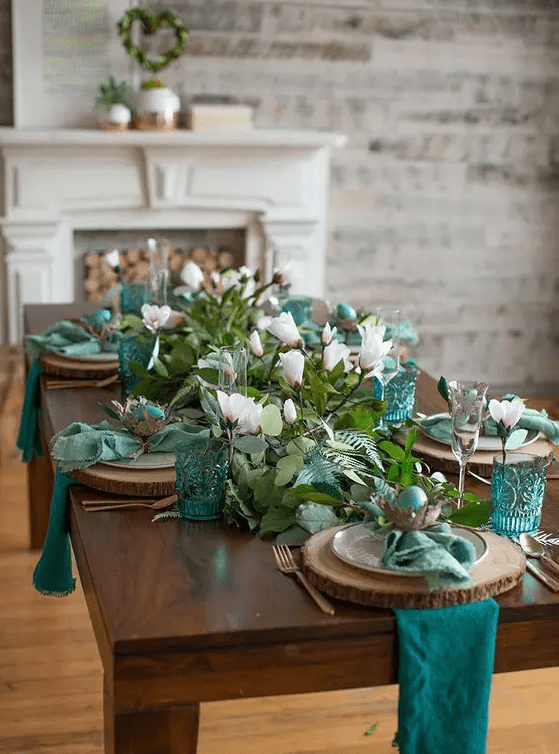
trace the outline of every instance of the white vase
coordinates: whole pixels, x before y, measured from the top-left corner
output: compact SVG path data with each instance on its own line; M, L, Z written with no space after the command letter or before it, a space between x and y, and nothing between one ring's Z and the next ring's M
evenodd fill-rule
M179 123L180 99L172 90L167 88L151 88L140 90L137 95L136 127L143 130L172 130L177 128Z
M122 104L115 104L110 107L109 110L101 110L99 117L99 122L100 128L107 130L127 130L132 117L131 112L129 108Z

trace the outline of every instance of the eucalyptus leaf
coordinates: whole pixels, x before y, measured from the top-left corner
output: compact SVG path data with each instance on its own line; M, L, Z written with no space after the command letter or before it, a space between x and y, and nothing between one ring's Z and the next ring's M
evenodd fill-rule
M296 523L307 531L312 534L327 528L339 525L339 520L333 510L329 507L313 502L308 502L300 505L297 509L295 516Z
M294 511L290 509L282 507L275 507L269 509L262 518L261 525L261 535L284 532L296 523Z
M505 444L505 449L514 449L519 447L525 442L528 432L526 429L515 429L509 436Z
M261 418L261 424L264 434L276 437L280 435L283 429L283 422L280 410L276 405L268 404L262 409Z
M277 472L275 480L275 485L280 486L285 485L292 480L293 476L303 467L304 463L303 459L301 455L289 455L279 459L276 465Z
M452 513L447 517L451 522L475 528L487 522L491 516L492 510L492 505L490 500L484 500L472 503L463 506Z
M249 454L259 453L265 450L267 447L266 441L259 437L254 435L237 435L233 441L233 445L236 449Z

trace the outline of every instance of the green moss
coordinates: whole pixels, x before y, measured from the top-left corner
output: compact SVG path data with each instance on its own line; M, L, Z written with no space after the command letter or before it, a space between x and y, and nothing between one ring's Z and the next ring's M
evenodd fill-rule
M161 79L157 78L153 78L143 82L141 85L141 88L144 89L167 88L167 86Z

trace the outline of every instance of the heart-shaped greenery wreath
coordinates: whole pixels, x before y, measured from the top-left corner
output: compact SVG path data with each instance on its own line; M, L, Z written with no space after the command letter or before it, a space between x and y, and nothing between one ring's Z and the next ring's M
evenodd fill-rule
M123 44L131 58L136 59L144 70L155 73L162 70L181 55L184 50L188 36L188 30L177 16L167 11L162 11L155 14L146 9L132 8L125 12L118 24L118 28ZM132 44L132 27L135 21L140 21L143 33L147 35L155 34L161 27L167 26L175 30L176 42L174 46L153 60L148 55L142 47Z

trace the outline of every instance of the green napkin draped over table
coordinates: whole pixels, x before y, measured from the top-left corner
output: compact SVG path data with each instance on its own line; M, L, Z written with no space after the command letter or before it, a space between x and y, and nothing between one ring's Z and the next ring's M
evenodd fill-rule
M101 341L78 325L68 320L63 320L48 328L42 335L28 335L27 340L28 350L35 355L44 352L54 352L69 356L80 356L96 354L102 351L117 352L120 333L115 331L111 333Z
M67 507L68 487L78 482L57 468L54 481L48 529L42 553L33 574L33 584L38 591L48 596L66 596L74 591L76 582L72 575L71 557L67 516Z
M399 694L397 743L401 754L445 754L450 751L459 754L485 754L489 705L499 607L494 598L469 604L432 609L395 610L399 647Z
M16 445L22 452L22 460L27 463L31 461L34 455L42 457L44 453L42 443L40 423L39 390L39 377L43 371L36 357L32 362L28 372L17 440Z
M546 411L525 408L515 429L538 430L556 445L559 445L559 422L549 419ZM449 414L436 414L436 415L424 418L418 421L418 425L425 430L434 438L445 442L451 442L451 420ZM488 418L484 423L485 434L489 436L498 436L493 419Z
M67 497L68 486L78 483L65 472L90 466L100 461L123 460L138 452L141 447L140 441L126 430L114 428L106 420L95 426L76 422L53 437L52 454L58 461L52 496L48 530L42 554L34 572L33 581L35 588L46 595L63 596L72 592L75 587L75 580L72 575L69 536L67 521ZM209 437L209 430L177 423L168 425L148 439L149 451L172 452L179 442L185 442L200 437Z

